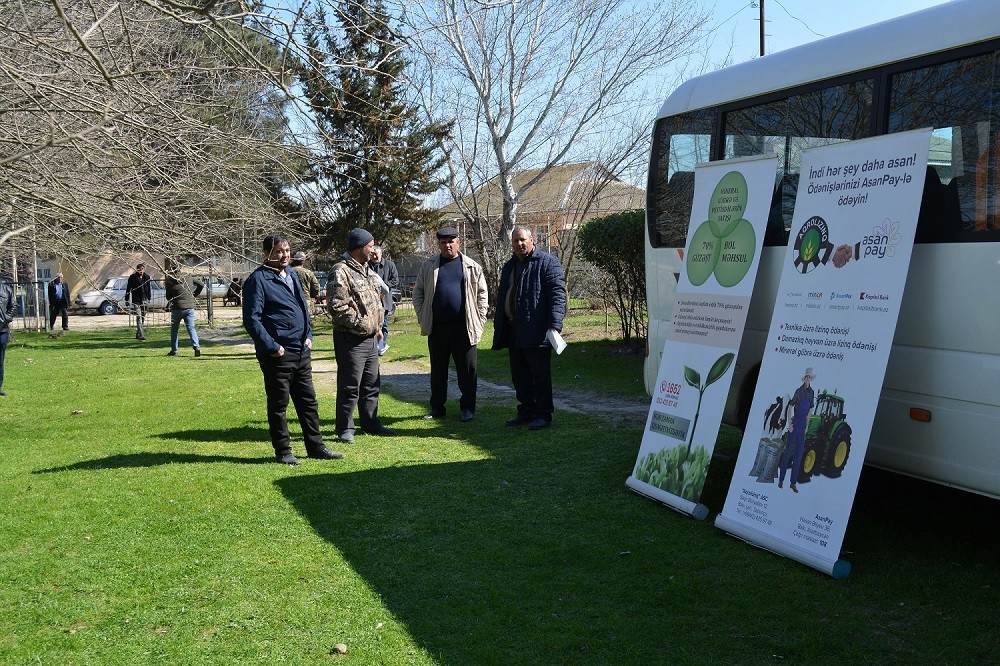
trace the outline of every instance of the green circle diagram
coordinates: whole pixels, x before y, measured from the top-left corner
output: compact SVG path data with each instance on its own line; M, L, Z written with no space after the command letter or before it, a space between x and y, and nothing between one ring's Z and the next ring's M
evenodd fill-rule
M752 224L746 220L740 220L736 227L730 235L721 241L722 249L714 271L719 284L724 287L732 287L739 283L748 272L754 258L756 243L756 236Z
M724 175L715 188L709 202L708 219L699 226L692 236L686 262L688 279L693 286L701 286L714 273L719 284L724 287L731 287L739 283L747 273L755 255L756 235L751 223L743 218L748 198L748 187L744 177L739 171L731 171Z
M748 188L744 176L738 171L731 171L724 175L715 188L709 203L708 221L715 236L721 238L728 236L737 227L745 212L748 196Z
M689 281L696 286L702 285L713 272L717 263L722 243L714 234L709 222L703 222L694 233L692 237L686 262Z

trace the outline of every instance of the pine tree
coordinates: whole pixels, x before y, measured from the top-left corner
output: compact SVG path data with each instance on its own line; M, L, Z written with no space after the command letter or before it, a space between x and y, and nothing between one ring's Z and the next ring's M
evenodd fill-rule
M439 145L450 129L446 124L422 124L418 108L407 100L403 76L408 64L402 53L403 41L390 25L390 20L381 0L343 0L334 11L343 37L338 42L322 11L317 12L306 34L309 56L299 71L314 122L324 138L325 156L313 169L320 200L316 224L321 250L339 249L349 229L363 226L381 243L400 253L408 249L420 232L438 225L437 213L421 208L421 198L436 191L442 182L435 176L445 161ZM321 60L324 51L334 55L333 64Z

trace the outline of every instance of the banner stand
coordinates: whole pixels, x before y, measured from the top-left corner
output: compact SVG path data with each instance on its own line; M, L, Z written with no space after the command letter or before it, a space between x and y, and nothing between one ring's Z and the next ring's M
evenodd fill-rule
M700 521L704 520L709 515L709 510L706 505L690 501L639 481L631 475L626 481L626 485L635 492L659 501L671 509Z
M776 538L771 535L730 519L721 514L716 517L715 526L740 539L752 545L799 562L829 575L838 580L844 579L850 574L851 568L850 562L840 559L833 561L821 557L813 553Z

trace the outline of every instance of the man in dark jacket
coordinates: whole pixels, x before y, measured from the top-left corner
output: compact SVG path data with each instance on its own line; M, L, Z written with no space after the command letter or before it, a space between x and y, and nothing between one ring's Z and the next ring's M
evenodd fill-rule
M9 341L10 331L10 325L14 318L16 307L16 302L13 296L13 288L10 282L8 282L4 276L0 275L0 396L7 396L6 392L2 389L4 377L4 370L5 352Z
M493 349L508 348L512 381L518 402L517 415L506 421L507 425L515 426L527 423L532 431L551 426L553 408L551 369L551 347L545 338L549 331L561 332L566 307L565 278L557 257L534 247L532 231L524 227L515 227L511 237L513 256L502 268L495 316Z
M324 445L319 425L318 404L312 379L311 360L312 336L308 298L295 272L289 269L290 250L287 238L274 233L263 239L264 264L250 274L243 286L243 325L254 341L256 355L263 374L267 404L269 430L277 462L296 466L300 461L292 454L286 416L289 397L293 401L304 437L307 454L311 458L340 459L344 454L331 451Z
M382 247L376 244L372 250L369 265L389 288L389 298L383 303L385 311L381 328L383 337L378 347L378 352L381 357L388 349L388 327L389 317L395 309L395 303L393 299L393 293L399 286L399 277L397 267L393 261L384 257Z
M144 324L148 306L147 305L152 299L149 275L145 271L145 263L138 263L134 273L128 277L125 294L125 301L127 305L131 304L135 307L136 323L136 340L145 340L144 331Z
M49 328L53 331L57 317L61 317L62 330L68 330L68 309L70 305L70 296L68 288L64 281L62 273L58 273L48 287L48 294L50 314L50 321Z

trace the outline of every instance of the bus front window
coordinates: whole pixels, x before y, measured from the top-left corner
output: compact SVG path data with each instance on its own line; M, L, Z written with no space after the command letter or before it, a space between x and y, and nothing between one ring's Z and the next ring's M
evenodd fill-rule
M665 118L658 122L655 129L651 168L649 173L647 211L651 247L684 248L691 211L694 188L694 171L697 164L710 161L711 155L711 136L715 118L714 112L701 111Z

